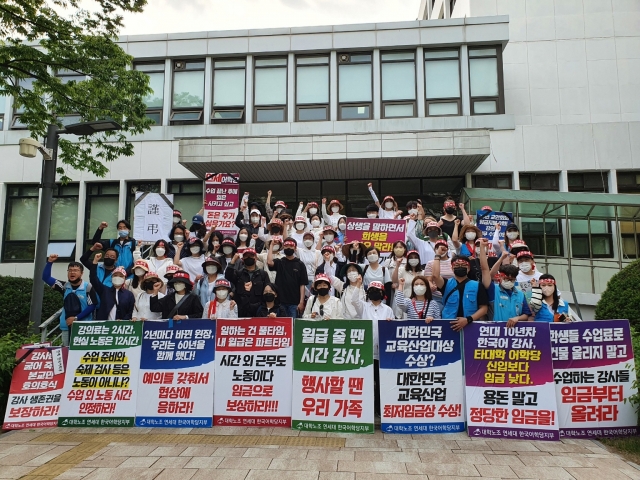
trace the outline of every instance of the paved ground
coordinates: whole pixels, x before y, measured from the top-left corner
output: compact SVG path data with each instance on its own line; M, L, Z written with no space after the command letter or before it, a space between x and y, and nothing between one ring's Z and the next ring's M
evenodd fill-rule
M204 430L174 429L54 429L11 432L0 436L0 478L105 480L114 479L198 480L203 479L227 480L450 480L469 477L531 479L617 480L640 479L640 470L590 440L567 440L556 442L470 439L466 434L432 435L394 435L379 433L369 435L302 433L284 429L259 429L216 427Z

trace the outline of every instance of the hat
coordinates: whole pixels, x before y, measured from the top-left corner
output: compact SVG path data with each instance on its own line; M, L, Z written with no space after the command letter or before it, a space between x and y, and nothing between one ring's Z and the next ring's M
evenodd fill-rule
M283 245L285 247L290 246L297 247L297 242L294 238L288 237L290 238L285 239Z
M192 237L188 239L189 248L190 248L195 245L197 245L200 247L201 251L204 249L204 245L201 239L200 239L196 237Z
M395 200L393 196L386 196L385 198L384 196L383 203L387 201L388 200L392 200L390 201L395 202Z
M342 210L343 206L338 199L334 199L329 202L329 206L330 208L333 204L337 204Z
M384 291L385 288L384 287L383 283L378 281L374 281L369 284L369 289L371 288L375 288Z
M193 286L188 273L181 270L178 270L168 282L169 287L170 286L176 283L184 283L189 289Z
M219 269L222 269L222 265L219 260L218 260L214 257L207 257L202 264L203 269L204 268L208 265L214 265L218 266Z
M424 228L426 230L428 230L430 228L437 228L440 232L441 230L441 229L437 222L428 222Z
M287 208L287 205L281 200L279 200L275 203L275 207L278 207Z
M231 290L231 285L229 281L225 279L221 278L219 279L217 279L214 283L214 290L220 287L224 287L230 290Z
M307 206L310 208L313 207L318 208L318 204L319 203L311 201L313 202L308 202Z
M155 272L151 272L151 271L144 275L144 280L155 279L157 279L159 282L160 280L159 275Z
M529 251L529 249L525 242L522 240L517 239L512 242L510 248L510 253L513 254L517 255L520 251Z
M407 252L407 259L409 255L414 254L418 255L419 258L419 252L416 250L411 250Z
M205 223L204 222L204 219L202 215L197 214L195 215L194 215L192 219L192 223L201 224Z
M296 216L295 219L294 223L305 223L306 225L306 218L303 216Z
M313 288L315 289L317 283L321 281L324 282L325 282L330 286L331 286L331 282L329 277L327 275L323 274L319 274L315 276L313 284Z
M220 247L229 246L233 248L234 252L237 251L237 246L236 246L234 241L230 238L225 238L221 243Z
M175 265L168 265L166 269L166 271L164 277L168 279L171 278L166 275L172 275L179 271L181 271L180 270L179 266Z
M333 254L335 254L335 250L333 246L327 245L326 245L321 248L321 253L324 254L325 252L329 252Z
M368 204L365 209L366 212L376 212L376 214L379 210L379 207L374 203L370 203L372 204Z
M272 218L269 224L270 225L275 224L281 226L283 225L283 223L281 219L277 218L273 217L275 218Z
M435 243L436 247L440 245L443 245L449 248L448 242L443 238L438 238Z
M329 231L335 234L336 232L335 227L331 226L332 225L328 225L323 228L323 233Z
M312 232L305 232L303 235L303 240L304 238L309 236L313 238L315 242L315 234Z
M252 248L247 248L242 252L243 257L247 255L248 254L256 256L256 250Z
M127 275L126 271L122 266L115 268L112 273L112 276L118 274L119 274L125 277L126 279Z
M522 250L517 253L516 257L519 259L522 257L528 257L532 259L534 258L534 257L533 253L527 250Z
M144 260L141 259L134 262L134 268L139 267L145 270L146 273L147 271L148 273L149 269L147 262Z
M517 224L513 223L509 223L506 228L506 231L513 230L519 231L519 228Z
M290 214L285 211L283 211L279 216L278 218L282 220L283 222L286 221L290 220L293 218Z
M250 215L255 214L253 213L260 215L261 215L261 212L257 209L254 208L250 210Z
M173 210L173 216L183 217L182 216L182 215L180 211L178 210Z

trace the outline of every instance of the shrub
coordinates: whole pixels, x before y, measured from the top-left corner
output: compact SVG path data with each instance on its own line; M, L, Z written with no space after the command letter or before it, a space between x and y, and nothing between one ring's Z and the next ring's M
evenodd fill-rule
M596 307L595 316L596 319L628 319L633 327L640 327L640 259L632 263L611 278Z

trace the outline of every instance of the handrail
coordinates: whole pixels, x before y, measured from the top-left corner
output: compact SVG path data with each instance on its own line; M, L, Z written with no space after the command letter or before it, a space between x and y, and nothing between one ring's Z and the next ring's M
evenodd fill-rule
M42 329L46 327L55 320L59 318L61 314L63 309L61 308L45 321L46 322L41 323L39 328Z

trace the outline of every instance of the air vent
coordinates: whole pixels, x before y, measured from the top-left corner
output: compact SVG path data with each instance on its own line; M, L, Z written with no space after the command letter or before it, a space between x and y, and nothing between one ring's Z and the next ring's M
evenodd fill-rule
M186 67L186 62L182 61L176 61L174 64L174 69L177 70L184 70Z
M346 54L340 54L339 59L339 63L349 63L350 61L350 55Z

